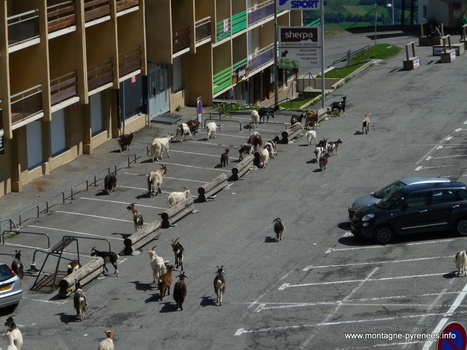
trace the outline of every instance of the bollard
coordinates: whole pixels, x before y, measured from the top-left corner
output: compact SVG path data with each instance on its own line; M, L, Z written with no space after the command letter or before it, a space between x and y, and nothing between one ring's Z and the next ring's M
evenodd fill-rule
M220 191L228 185L227 181L227 177L225 173L222 173L222 174L213 179L212 181L198 188L198 192L199 196L198 197L197 202L206 202L207 200L206 198L215 194Z
M253 161L254 158L252 154L250 154L247 156L233 168L232 169L232 175L231 179L235 181L239 179L242 176L251 168Z
M168 228L173 226L173 224L185 216L193 212L194 208L194 199L190 197L185 200L169 209L161 214L162 221L161 226L163 228Z
M124 240L124 249L121 254L127 255L131 255L135 250L139 249L154 239L161 234L161 221L157 220L139 230Z
M97 257L92 260L77 270L73 272L69 275L63 278L59 283L59 296L65 298L75 291L75 286L76 282L80 282L83 286L99 276L102 272L104 264L104 260L100 257Z

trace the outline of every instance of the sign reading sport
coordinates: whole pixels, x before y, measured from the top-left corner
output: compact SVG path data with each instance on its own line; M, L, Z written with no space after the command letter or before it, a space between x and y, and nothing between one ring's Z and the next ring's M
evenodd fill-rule
M320 9L321 1L319 0L276 0L277 2L276 6L278 10L316 10Z

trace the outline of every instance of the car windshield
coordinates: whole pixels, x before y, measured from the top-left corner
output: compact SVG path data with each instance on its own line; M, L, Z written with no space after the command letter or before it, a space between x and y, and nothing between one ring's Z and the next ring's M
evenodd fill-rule
M386 210L393 209L398 207L405 201L406 197L405 193L404 195L400 190L395 190L395 192L389 194L379 201L375 206L380 209Z
M406 186L407 185L403 182L399 180L395 182L394 182L375 192L373 194L374 197L381 199L388 195L389 194L393 193L394 191L398 189Z
M3 264L4 265L0 265L0 282L2 282L12 278L13 276L14 278L14 273L9 269L7 265Z

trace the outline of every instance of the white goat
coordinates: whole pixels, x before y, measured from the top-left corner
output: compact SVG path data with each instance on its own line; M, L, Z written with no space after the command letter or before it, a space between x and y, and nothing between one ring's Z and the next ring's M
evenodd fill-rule
M274 138L266 142L264 148L268 150L270 159L271 157L273 160L275 155L276 157L277 153L277 144L280 140L279 136L276 135Z
M260 118L259 114L257 110L253 110L251 113L251 124L252 128L257 128L258 126L259 121L260 123Z
M162 155L165 148L165 150L168 158L170 158L169 149L169 145L171 140L174 138L172 133L171 132L168 136L161 138L157 138L153 139L151 147L151 156L154 163L155 159L157 161L162 160Z
M189 135L193 141L194 139L189 126L185 123L181 123L177 128L176 135L176 139L179 134L180 136L180 142L186 141L186 136Z
M460 251L456 254L455 259L457 271L457 276L460 276L461 272L462 274L463 272L464 276L467 276L467 253L464 249L463 251Z
M85 293L81 290L81 285L78 281L76 284L76 290L74 296L74 307L76 311L78 317L81 322L84 318L84 314L88 307L87 299Z
M248 138L247 142L253 145L255 151L259 149L258 148L262 147L262 138L259 132L255 131L251 133L249 139Z
M365 114L365 118L363 119L362 128L362 133L368 134L370 129L370 113L366 113L368 114Z
M313 143L312 142L316 143L317 139L316 131L314 130L311 130L307 131L305 135L306 135L307 142L309 146Z
M150 172L148 176L147 182L148 186L148 193L152 196L157 195L162 192L161 191L160 187L162 184L163 179L163 175L165 175L168 169L165 165L162 165L161 168L155 171Z
M253 146L249 143L245 143L241 145L238 150L239 150L239 161L243 160L244 156L244 155L248 155L252 154L253 150Z
M182 202L188 198L190 194L190 190L186 187L182 187L186 190L183 192L173 192L169 194L168 199L169 208L170 208Z
M158 246L155 246L151 249L147 249L151 261L150 263L153 273L153 284L157 281L159 277L167 272L167 269L163 258L156 253L155 248Z
M269 160L269 151L265 148L261 148L256 152L259 154L259 158L262 164L264 169L267 165Z
M315 149L314 154L315 152L316 158L316 162L319 163L319 159L320 159L324 152L324 147L318 146L316 146Z
M9 344L8 349L16 349L21 350L23 345L23 339L21 331L17 328L15 323L12 317L10 315L10 318L9 316L4 324L8 327L7 331L4 336L4 338ZM12 347L10 346L13 345Z
M206 124L207 138L208 141L211 138L216 138L216 135L217 129L222 130L222 126L214 122L211 122Z
M114 331L112 330L110 331L104 331L104 332L107 336L107 338L99 343L99 345L98 350L113 350L115 349L112 337L113 337Z

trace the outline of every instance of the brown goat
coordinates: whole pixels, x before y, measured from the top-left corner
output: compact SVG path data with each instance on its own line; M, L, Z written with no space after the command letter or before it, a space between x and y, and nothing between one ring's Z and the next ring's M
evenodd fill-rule
M221 161L220 159L221 165L221 166L225 167L228 162L228 160L229 156L228 158L229 149L226 149L224 153L221 156Z
M158 278L158 288L160 292L160 300L162 301L164 296L167 295L165 294L170 295L170 289L172 282L172 272L174 271L174 267L172 265L168 265L167 268L167 272Z
M319 164L321 172L322 171L326 170L326 169L328 162L329 155L330 154L326 153L324 155L323 154L319 160Z

